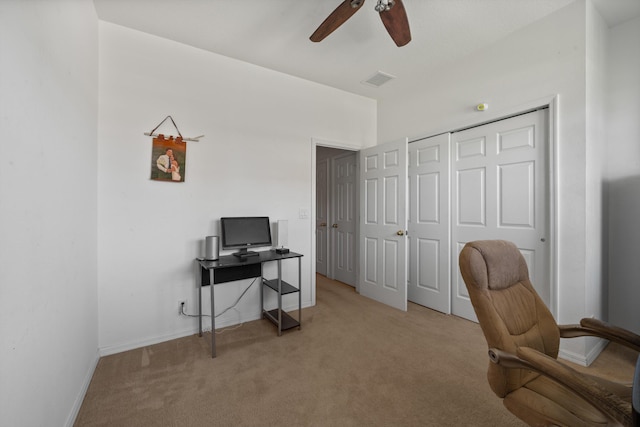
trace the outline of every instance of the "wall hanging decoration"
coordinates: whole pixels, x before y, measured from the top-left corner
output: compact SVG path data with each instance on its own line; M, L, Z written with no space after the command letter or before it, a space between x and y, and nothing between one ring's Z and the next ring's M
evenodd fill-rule
M151 167L151 179L155 180L173 182L184 182L186 167L186 141L198 141L203 135L192 138L184 138L180 132L175 122L171 116L168 116L150 132L144 134L153 137ZM168 119L171 120L178 134L177 138L171 135L157 134L153 133Z

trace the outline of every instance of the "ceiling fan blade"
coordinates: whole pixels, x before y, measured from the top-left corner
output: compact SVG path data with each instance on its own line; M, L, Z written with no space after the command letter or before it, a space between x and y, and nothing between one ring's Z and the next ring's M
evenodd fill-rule
M329 35L359 10L364 3L365 0L344 0L322 23L310 37L310 40L314 42L320 42Z
M395 4L387 11L380 12L381 19L389 34L399 48L400 47L406 45L411 41L411 36L409 24L405 8L401 0L395 0Z

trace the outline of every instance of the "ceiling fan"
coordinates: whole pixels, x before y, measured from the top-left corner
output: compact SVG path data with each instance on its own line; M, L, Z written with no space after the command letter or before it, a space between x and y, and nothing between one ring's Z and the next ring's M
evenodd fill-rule
M378 0L374 10L380 13L381 19L387 31L398 47L404 46L411 41L411 37L410 30L405 8L401 0ZM345 22L362 7L366 0L344 0L322 23L310 37L310 41L319 42L325 38Z

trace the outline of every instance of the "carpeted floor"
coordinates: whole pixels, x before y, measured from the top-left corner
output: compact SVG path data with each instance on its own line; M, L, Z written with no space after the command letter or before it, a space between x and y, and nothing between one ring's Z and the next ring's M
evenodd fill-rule
M424 426L523 426L521 422L509 413L489 388L486 379L486 344L478 324L410 304L408 312L401 312L360 296L349 286L317 276L317 305L303 310L302 329L288 331L278 338L274 326L266 320L255 321L217 335L217 359L210 358L210 334L200 338L196 335L101 358L76 421L75 426ZM635 359L624 351L613 351L600 363L614 375L632 373Z

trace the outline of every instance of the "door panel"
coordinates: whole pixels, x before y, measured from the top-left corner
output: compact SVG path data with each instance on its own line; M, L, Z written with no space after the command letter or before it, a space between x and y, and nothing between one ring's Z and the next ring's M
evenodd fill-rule
M360 152L360 182L362 187L360 202L361 221L360 225L361 265L360 290L361 294L405 311L407 306L406 230L407 142L403 140L370 148Z
M535 209L534 200L534 165L533 161L514 164L498 166L498 203L499 207L498 212L498 225L501 227L511 227L534 228Z
M474 169L469 169L457 172L458 218L459 225L474 226L486 226L486 168L476 168Z
M409 158L408 175L410 200L409 205L408 225L409 235L409 267L408 300L445 313L450 313L450 228L449 197L450 134L445 134L409 143Z
M453 215L452 234L453 247L452 258L456 260L465 243L473 240L502 239L514 242L519 248L528 264L531 279L544 302L550 304L550 286L548 232L548 163L547 110L542 110L503 120L452 134L453 148L453 186L452 211ZM452 313L475 321L476 318L456 261L452 265Z

